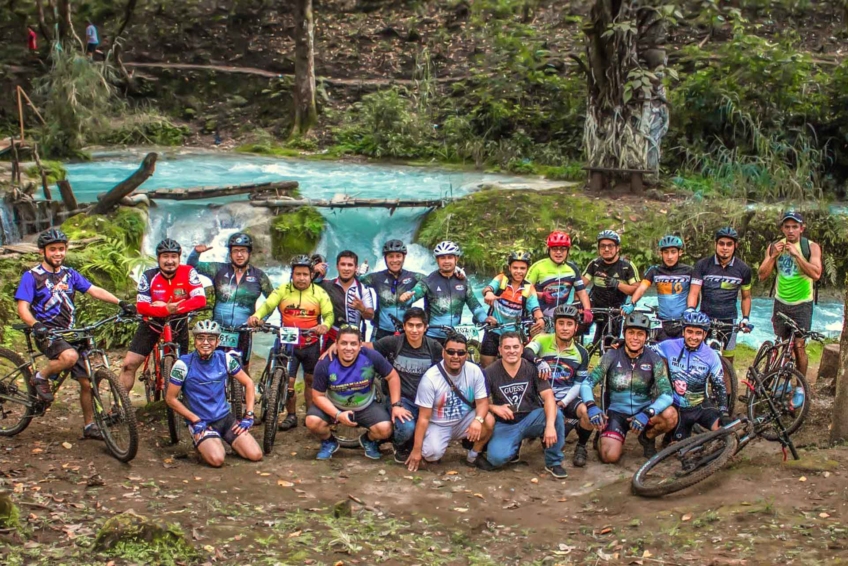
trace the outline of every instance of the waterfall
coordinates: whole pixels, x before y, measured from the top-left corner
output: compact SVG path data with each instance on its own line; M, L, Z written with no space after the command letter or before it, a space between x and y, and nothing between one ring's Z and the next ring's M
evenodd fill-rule
M15 221L14 214L9 202L6 198L0 199L0 244L9 244L20 241L21 237L18 227Z

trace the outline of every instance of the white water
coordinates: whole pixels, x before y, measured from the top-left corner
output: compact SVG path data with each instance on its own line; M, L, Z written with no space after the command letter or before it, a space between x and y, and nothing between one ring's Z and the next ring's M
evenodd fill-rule
M14 221L13 213L6 199L0 199L0 244L9 244L20 241L21 237L17 225Z

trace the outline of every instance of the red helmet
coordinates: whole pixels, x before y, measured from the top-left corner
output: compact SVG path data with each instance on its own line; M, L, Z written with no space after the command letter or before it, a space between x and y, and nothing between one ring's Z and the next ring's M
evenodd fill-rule
M571 240L569 235L564 232L560 231L554 231L548 236L547 241L547 248L558 247L564 247L571 248Z

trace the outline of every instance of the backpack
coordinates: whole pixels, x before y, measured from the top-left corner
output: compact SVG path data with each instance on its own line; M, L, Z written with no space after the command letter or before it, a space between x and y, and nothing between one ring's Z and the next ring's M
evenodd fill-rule
M802 236L800 240L800 245L802 254L805 260L809 262L811 255L811 251L810 240L807 238ZM814 298L813 300L814 304L818 304L818 299L820 283L820 279L815 281L814 282ZM776 291L776 286L777 276L776 274L769 295L770 298L775 296ZM769 244L769 252L774 244ZM823 256L822 261L823 263Z
M509 280L508 276L504 274L501 274L496 277L499 281L499 285L497 289L492 289L496 297L500 297L506 289L509 284ZM523 284L523 288L521 293L522 305L522 313L526 311L526 305L529 295L534 288L533 285L525 281ZM489 316L491 316L494 310L494 304L489 311Z

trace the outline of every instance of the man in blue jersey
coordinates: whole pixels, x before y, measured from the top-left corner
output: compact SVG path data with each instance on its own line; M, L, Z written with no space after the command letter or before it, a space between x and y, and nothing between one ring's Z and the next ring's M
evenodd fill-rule
M679 420L673 435L673 441L683 440L691 434L692 427L697 424L708 430L715 430L731 420L727 415L727 394L722 366L718 354L704 342L710 327L710 318L702 312L688 311L683 314L683 338L671 339L658 344L654 348L667 363L669 370L674 399L673 405L678 408ZM705 395L708 380L712 384L715 403Z
M262 451L256 441L248 432L254 422L255 385L242 367L237 356L217 349L221 328L217 321L205 320L196 323L193 329L196 351L182 356L174 365L169 376L169 386L166 390L166 402L171 409L185 418L195 446L204 461L215 468L223 466L226 452L222 442L227 442L237 454L251 461L262 460ZM228 379L235 379L244 387L246 394L246 413L240 421L230 411L226 395Z
M94 421L91 385L83 359L79 355L78 348L81 344L72 344L61 338L51 336L51 331L65 330L74 326L76 313L74 300L77 290L105 302L119 305L126 315L136 314L135 306L119 299L109 292L92 284L83 276L73 269L63 265L66 256L68 240L67 235L59 229L51 228L40 234L36 242L42 259L41 263L24 273L14 296L17 303L17 311L21 320L31 327L36 346L45 356L45 362L38 367L33 380L37 395L44 401L52 402L54 397L49 379L69 369L73 378L80 382L80 403L84 414L84 438L102 439L102 435Z
M662 322L662 329L657 337L658 341L679 337L683 331L679 321L687 307L687 301L693 267L679 262L684 246L682 238L672 235L666 235L659 242L659 248L662 260L661 264L650 267L646 272L640 284L631 297L631 302L622 307L622 312L626 315L634 311L636 304L652 284L656 284L659 310L659 318Z
M469 281L457 276L457 261L462 252L458 245L450 241L443 241L435 247L434 252L439 268L417 284L412 291L408 291L400 296L400 301L404 303L417 300L423 297L429 309L430 326L427 335L444 343L446 332L440 327L445 326L452 327L460 324L464 307L467 306L472 313L475 322L482 323L487 319L487 310L474 295Z
M423 274L409 271L403 268L407 253L407 247L401 240L391 239L384 244L382 251L387 268L381 271L369 273L360 278L361 282L375 291L377 296L377 303L375 321L372 342L376 342L382 338L394 335L396 330L392 316L398 321L402 321L408 306L399 300L400 296L413 289L418 282L424 278Z

